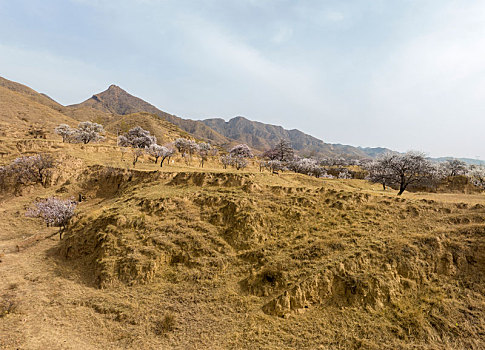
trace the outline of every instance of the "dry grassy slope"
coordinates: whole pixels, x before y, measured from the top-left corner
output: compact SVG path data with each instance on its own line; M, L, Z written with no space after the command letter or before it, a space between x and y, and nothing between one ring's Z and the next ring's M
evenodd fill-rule
M56 141L61 138L53 133L56 126L62 123L75 127L79 121L92 121L100 123L106 127L108 141L99 146L102 147L107 144L111 146L116 145L116 132L125 132L130 128L136 126L142 126L156 136L160 143L172 142L176 137L184 137L191 138L192 136L175 125L157 116L146 113L137 113L126 115L119 115L101 111L88 107L64 107L29 88L19 84L0 78L0 152L3 158L1 162L8 162L13 157L23 154L49 150L54 143L58 147L69 147L65 145L58 145ZM31 127L42 127L47 133L47 140L35 140L27 134Z
M130 160L122 157L111 133L107 143L91 145L64 144L57 139L0 138L0 146L5 152L0 164L7 164L16 156L51 151L59 161L59 168L48 174L46 185L23 188L17 196L1 192L0 207L0 310L11 310L0 315L0 348L46 349L217 348L313 349L317 348L414 349L484 349L485 319L485 195L407 193L401 198L358 180L323 180L295 174L258 174L256 163L242 173L221 169L216 161L209 161L204 169L185 165L179 157L161 170L145 155L134 170L129 168ZM44 122L49 129L62 122L78 122L30 98L24 92L0 87L0 121L7 135L20 136L31 123ZM36 197L77 197L80 193L87 196L63 241L39 238L57 231L23 215ZM179 134L178 129L150 115L139 114L106 121L110 131L139 120L167 140ZM176 317L173 329L163 320L167 314Z
M64 108L63 106L48 96L37 92L34 90L26 86L9 80L2 77L0 77L0 87L2 87L18 93L26 97L27 97L33 101L41 104L51 108L60 112L62 112Z
M331 347L398 348L482 348L483 342L485 301L483 283L485 275L484 205L444 204L429 200L411 200L372 194L362 190L344 191L337 180L328 184L301 176L286 175L276 181L269 174L185 173L170 174L126 172L100 168L84 179L94 198L104 197L108 201L102 207L79 218L60 247L60 255L81 268L82 282L115 290L120 284L146 286L144 296L151 300L161 289L171 297L156 304L159 309L173 310L179 320L181 330L203 327L218 340L205 346L237 347L312 348L317 344ZM182 337L173 336L166 344L180 347L197 342L198 330ZM219 320L212 327L190 318L194 312L202 313L199 317ZM153 304L139 306L154 323L157 316L149 312ZM113 190L108 193L99 192L96 188ZM193 306L188 300L199 300Z
M123 133L136 126L140 126L145 129L150 131L152 135L155 135L159 144L170 142L180 137L189 138L193 138L193 136L182 130L177 126L155 115L147 113L134 113L127 115L119 116L113 119L109 122L105 124L105 129L114 134L118 132Z
M38 220L24 218L25 209L34 198L52 195L67 197L83 193L87 198L63 241L48 240L16 253L8 253L0 264L0 298L18 301L18 310L0 320L0 334L8 334L1 344L8 348L65 348L67 341L73 349L170 348L292 348L445 349L479 349L484 347L485 197L481 195L435 194L407 194L401 199L358 180L323 180L295 174L271 175L267 173L222 171L213 163L206 169L185 167L178 161L158 172L158 167L144 159L136 171L124 168L115 147L96 145L69 145L42 140L46 149L58 146L58 158L67 153L66 167L53 175L48 188L34 187L25 190L23 196L3 198L0 208L0 249L11 252L17 244L33 234L55 232L42 226ZM162 320L168 314L175 316L175 329L165 332Z
M75 120L67 116L56 110L49 107L44 104L40 103L21 92L16 92L4 87L0 87L0 136L17 137L25 137L27 132L31 126L39 126L44 127L47 132L52 136L54 127L61 123L65 123L74 126L78 123Z

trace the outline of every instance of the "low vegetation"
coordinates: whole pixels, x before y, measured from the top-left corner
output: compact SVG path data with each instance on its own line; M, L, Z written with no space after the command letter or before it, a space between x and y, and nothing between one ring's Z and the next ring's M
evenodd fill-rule
M99 138L73 142L72 130L61 125L55 130L66 142L50 139L8 140L0 172L3 188L23 187L25 191L3 191L0 214L1 249L7 253L1 262L3 284L0 288L0 334L8 334L0 343L5 348L64 348L67 341L74 348L284 348L409 349L477 349L484 348L485 316L484 169L454 160L435 164L420 153L388 154L374 160L300 157L286 140L279 140L270 150L260 153L244 144L217 146L181 134L161 135L131 124L119 137L104 132L104 142ZM100 138L103 126L91 128ZM123 158L126 152L133 153L133 161ZM48 238L59 232L61 241Z

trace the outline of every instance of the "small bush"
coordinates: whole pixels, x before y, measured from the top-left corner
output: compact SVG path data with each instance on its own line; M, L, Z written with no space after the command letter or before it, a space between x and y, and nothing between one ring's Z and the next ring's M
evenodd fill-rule
M176 320L175 316L171 313L166 313L162 318L154 322L154 333L158 335L164 335L169 332L173 331L176 327Z
M15 312L18 308L18 303L15 299L10 296L4 296L0 302L0 318L4 317Z

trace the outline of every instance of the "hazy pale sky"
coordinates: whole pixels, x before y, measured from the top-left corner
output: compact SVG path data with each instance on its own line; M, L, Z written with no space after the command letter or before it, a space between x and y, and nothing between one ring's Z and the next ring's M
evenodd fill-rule
M334 0L191 0L0 0L0 75L45 93L63 104L78 103L114 84L168 112L182 117L196 119L219 117L227 120L238 115L254 120L302 130L327 142L366 146L381 146L400 151L418 149L434 156L485 157L485 1L411 0Z

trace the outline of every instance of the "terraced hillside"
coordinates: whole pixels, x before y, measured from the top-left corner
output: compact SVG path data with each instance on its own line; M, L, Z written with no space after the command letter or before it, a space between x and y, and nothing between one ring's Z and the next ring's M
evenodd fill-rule
M327 180L289 173L274 175L258 172L254 166L244 171L222 170L215 161L209 162L206 169L186 165L178 158L161 171L149 158L142 159L136 170L129 168L113 145L67 145L54 140L32 140L30 150L51 152L61 163L44 184L24 188L16 195L5 192L0 203L0 249L3 253L0 264L0 304L6 312L0 319L0 346L9 349L94 349L163 348L196 349L256 348L269 349L359 349L480 349L484 347L485 195L405 193L402 199L360 180ZM35 199L55 195L62 198L77 197L80 193L85 197L63 239L59 241L56 228L46 228L39 220L25 217L25 211ZM2 139L10 153L2 162L25 151L7 146L15 141Z

